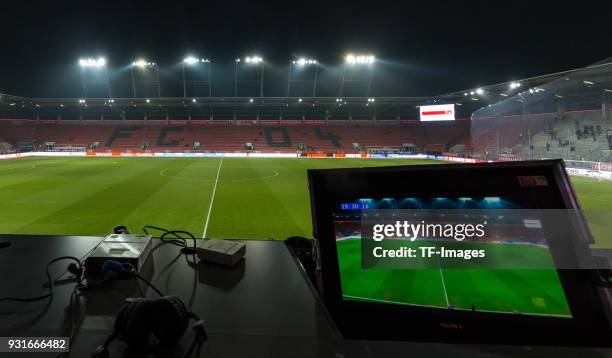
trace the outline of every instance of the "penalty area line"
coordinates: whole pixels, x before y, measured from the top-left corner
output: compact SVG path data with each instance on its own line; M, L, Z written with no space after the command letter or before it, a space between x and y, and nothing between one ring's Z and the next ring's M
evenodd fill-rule
M214 201L216 190L218 184L219 178L220 173L224 157L221 157L221 159L218 168L214 185L212 193L209 207L207 215L203 232L202 237L202 238L206 238L207 231L210 218Z

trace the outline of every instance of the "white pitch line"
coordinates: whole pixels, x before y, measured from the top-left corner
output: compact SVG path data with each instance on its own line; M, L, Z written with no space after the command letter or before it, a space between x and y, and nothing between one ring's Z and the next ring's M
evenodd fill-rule
M439 269L440 275L445 297L447 307L450 307L450 304L446 288L445 283L445 281L441 266L439 258L438 259Z
M210 218L214 201L217 186L223 160L224 157L221 157L221 161L220 161L212 193L209 207L208 212L205 223L204 232L203 230L202 238L206 238L207 231Z

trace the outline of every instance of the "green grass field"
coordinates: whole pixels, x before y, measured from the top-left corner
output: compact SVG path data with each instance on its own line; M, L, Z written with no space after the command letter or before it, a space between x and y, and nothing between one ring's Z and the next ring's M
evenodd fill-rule
M43 234L105 235L118 225L126 225L136 232L145 224L189 231L201 237L208 217L207 237L258 239L284 239L292 235L311 236L311 223L306 174L308 168L326 168L441 163L437 161L412 160L324 159L251 159L239 158L211 159L197 158L24 158L0 161L0 233ZM573 181L584 208L612 208L612 183L576 177ZM607 221L592 222L593 230L601 233L599 246L612 247L612 240L606 230ZM214 199L212 193L217 181Z
M33 234L106 235L117 225L126 225L134 232L140 232L142 226L147 224L173 229L188 230L199 238L206 231L206 237L253 239L283 239L295 235L310 237L312 232L306 174L306 169L441 163L418 160L317 159L165 158L24 158L0 161L0 233ZM469 309L473 303L479 309L565 315L568 310L554 270L477 270L455 269L415 270L409 275L406 270L360 270L352 258L346 263L344 269L359 280L348 280L345 294L387 300L442 307L452 306ZM612 183L574 177L573 182L583 207L589 209L612 209ZM605 216L592 219L590 224L598 239L597 247L612 247L608 220ZM397 292L387 292L382 288L386 283L402 289Z
M146 224L189 231L198 237L202 236L207 218L209 222L207 229L207 237L283 240L291 235L312 236L306 173L308 168L327 168L381 165L419 164L424 161L395 161L308 159L256 159L234 158L217 159L192 158L25 158L0 161L0 233L43 234L106 235L117 225L127 225L133 232L140 232L142 226Z

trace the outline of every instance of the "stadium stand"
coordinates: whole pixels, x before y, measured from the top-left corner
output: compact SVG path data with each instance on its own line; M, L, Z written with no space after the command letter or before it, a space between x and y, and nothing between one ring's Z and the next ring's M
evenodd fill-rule
M526 119L521 115L512 115L497 117L486 117L478 118L478 126L472 126L471 141L473 146L472 151L476 157L487 157L491 159L526 159L563 158L573 160L583 160L609 162L612 158L612 128L609 121L604 120L600 110L582 110L568 112L561 115L553 113L529 114Z
M255 151L270 152L296 152L300 143L311 151L330 152L357 152L355 144L362 150L375 149L400 150L408 144L416 150L423 151L444 152L452 147L466 148L469 144L469 121L457 121L453 123L422 123L415 121L406 122L401 125L397 121L392 124L379 124L369 121L364 121L357 124L348 122L329 124L299 125L237 125L230 121L212 125L191 125L187 122L180 125L170 125L166 122L145 125L141 122L131 121L124 123L117 121L107 121L110 123L66 122L57 121L41 123L33 121L13 121L0 124L1 140L14 145L23 142L32 142L39 150L45 144L51 144L53 148L74 148L93 149L101 151L112 150L188 151L194 151L194 143L198 142L202 145L196 151L242 151L246 142L253 143Z

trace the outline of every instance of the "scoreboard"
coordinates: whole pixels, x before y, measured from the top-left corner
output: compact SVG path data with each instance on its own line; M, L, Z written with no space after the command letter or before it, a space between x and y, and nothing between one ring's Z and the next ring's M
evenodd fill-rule
M420 121L450 121L455 120L455 104L444 104L442 105L434 105L420 106Z

